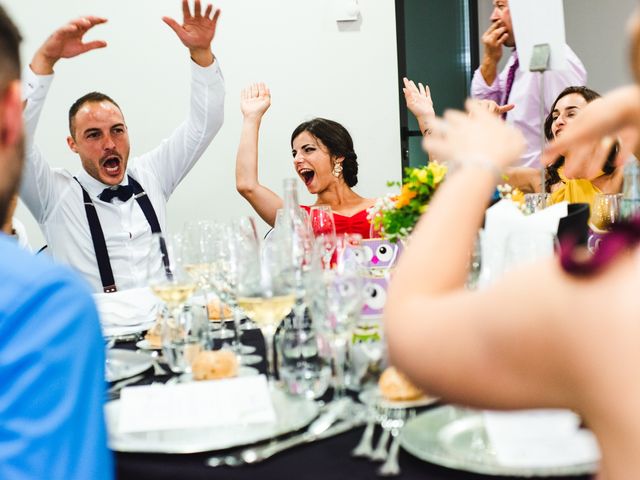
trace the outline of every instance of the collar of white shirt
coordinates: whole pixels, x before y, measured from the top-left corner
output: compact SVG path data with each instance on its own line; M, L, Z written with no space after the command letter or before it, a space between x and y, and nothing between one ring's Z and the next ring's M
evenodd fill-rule
M103 183L94 178L86 172L83 168L76 176L80 183L89 194L92 199L97 199L104 189L112 186ZM120 185L124 186L128 184L127 172L120 183Z

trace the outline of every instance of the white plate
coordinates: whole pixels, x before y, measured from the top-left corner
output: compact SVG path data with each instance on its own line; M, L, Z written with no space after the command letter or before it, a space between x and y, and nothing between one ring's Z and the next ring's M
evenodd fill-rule
M144 339L142 340L141 340L136 343L136 347L143 350L160 350L163 348L160 346L153 346L148 340Z
M290 396L278 390L272 390L271 395L277 419L275 423L263 424L239 425L211 428L187 429L119 434L117 430L120 401L116 400L106 404L105 409L110 449L122 452L138 452L184 454L223 449L254 443L297 430L306 426L317 416L319 408L315 402L301 398Z
M498 462L489 442L484 426L482 412L447 405L427 411L408 421L402 431L401 438L402 447L417 458L453 469L489 475L536 477L585 475L595 473L598 466L597 458L590 462L558 466L522 467L503 466Z
M394 401L386 399L382 396L378 387L376 387L365 390L360 393L358 397L361 402L368 405L376 405L383 408L394 408L398 409L407 408L415 408L429 405L438 401L439 398L427 396L426 395L414 400L406 401Z
M109 349L107 352L107 360L105 370L105 374L107 382L112 382L131 377L143 372L152 367L152 360L146 355L142 355L130 350L120 349Z

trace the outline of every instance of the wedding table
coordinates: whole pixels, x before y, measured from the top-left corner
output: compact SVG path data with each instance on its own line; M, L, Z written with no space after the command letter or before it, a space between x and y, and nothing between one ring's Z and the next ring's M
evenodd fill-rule
M224 466L212 468L205 465L206 459L221 452L209 452L194 454L154 454L114 452L117 480L139 480L143 479L158 480L206 480L218 479L231 480L278 480L287 478L306 480L347 479L352 480L377 478L376 472L380 464L364 459L352 458L350 453L360 439L364 426L337 436L309 444L299 446L280 453L260 463L235 467ZM445 468L425 462L402 450L398 459L402 472L398 479L403 480L415 479L430 480L478 480L515 479L524 477L498 477L474 474ZM244 331L243 342L256 347L259 354L264 355L264 343L259 330ZM170 376L154 377L153 371L149 370L137 385L148 384L155 380L166 381ZM589 480L591 476L565 476L563 477L544 477L548 480ZM121 344L117 348L135 349L135 343ZM267 367L263 362L256 367L263 373Z

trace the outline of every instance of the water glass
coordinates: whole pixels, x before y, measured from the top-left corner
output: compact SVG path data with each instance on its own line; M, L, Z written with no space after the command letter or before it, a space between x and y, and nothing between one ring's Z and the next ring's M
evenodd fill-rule
M548 193L529 193L525 195L525 205L527 212L531 214L536 212L545 208L549 205L551 195Z
M176 373L190 373L193 361L199 352L206 348L208 337L207 333L208 327L208 320L205 309L189 305L185 305L180 315L167 315L162 330L162 346L163 354L170 369Z
M281 328L278 333L277 342L279 357L279 365L278 370L281 382L288 393L310 399L320 398L328 388L331 378L331 368L326 356L321 355L318 343L318 339L315 331L309 327L300 328L290 327Z

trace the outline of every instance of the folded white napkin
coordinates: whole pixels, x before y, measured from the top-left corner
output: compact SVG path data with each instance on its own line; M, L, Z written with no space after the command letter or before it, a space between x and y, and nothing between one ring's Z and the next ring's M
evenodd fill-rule
M158 306L162 302L146 287L107 293L94 293L94 299L98 309L104 336L111 336L124 335L146 330L155 323Z
M590 431L579 428L579 417L569 410L524 410L514 412L484 412L484 424L491 446L499 463L505 466L526 468L559 467L598 462L601 456L595 437Z
M478 284L481 287L487 286L501 276L505 271L519 263L529 260L534 260L553 254L553 247L552 238L556 235L560 219L566 216L568 212L568 202L563 202L556 204L530 215L524 215L514 202L507 200L502 200L486 210L484 230L480 232L481 252L481 269Z

